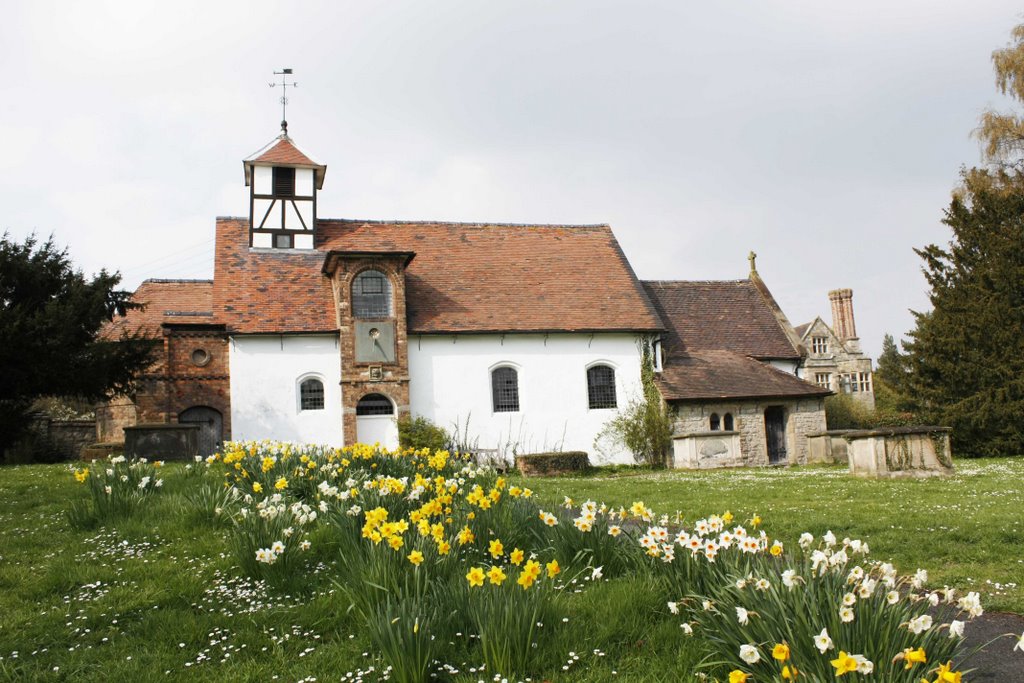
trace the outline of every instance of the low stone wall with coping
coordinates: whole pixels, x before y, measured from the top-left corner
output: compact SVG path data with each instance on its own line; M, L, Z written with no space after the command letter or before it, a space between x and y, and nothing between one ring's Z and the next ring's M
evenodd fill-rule
M851 431L842 437L848 442L850 473L859 476L885 478L915 478L950 475L954 472L949 437L952 428L933 426L912 426Z

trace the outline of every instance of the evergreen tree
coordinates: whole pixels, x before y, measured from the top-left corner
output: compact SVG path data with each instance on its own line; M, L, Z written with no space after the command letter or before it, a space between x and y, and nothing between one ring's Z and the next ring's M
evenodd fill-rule
M881 354L877 360L873 378L877 422L888 424L900 424L914 422L912 412L917 408L908 390L908 357L900 351L892 335L886 334L883 339Z
M115 289L121 276L103 271L89 279L73 268L66 251L58 249L50 239L40 246L34 236L27 238L24 243L13 242L6 233L0 239L0 453L18 437L26 425L26 415L33 401L44 396L72 396L92 400L102 399L109 392L130 390L134 375L149 364L152 345L149 341L134 337L116 341L104 341L98 337L103 322L136 306L130 302L130 293Z
M926 420L953 427L954 449L965 455L1024 455L1024 173L1008 168L993 170L974 169L962 172L963 184L946 211L943 222L952 229L953 238L946 249L933 244L917 251L924 261L924 273L931 288L930 297L933 311L915 314L916 326L907 345L909 370L907 388Z

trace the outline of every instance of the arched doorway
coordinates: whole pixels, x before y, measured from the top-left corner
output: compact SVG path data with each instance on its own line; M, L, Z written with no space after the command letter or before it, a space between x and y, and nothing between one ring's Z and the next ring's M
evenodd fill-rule
M397 423L395 417L395 405L386 395L374 393L362 397L356 405L356 437L359 442L371 445L377 443L388 449L395 449L399 446Z
M220 447L223 440L223 421L222 414L214 408L203 406L198 406L187 409L179 414L178 419L179 424L195 424L199 426L198 448L199 454L205 457L213 453Z

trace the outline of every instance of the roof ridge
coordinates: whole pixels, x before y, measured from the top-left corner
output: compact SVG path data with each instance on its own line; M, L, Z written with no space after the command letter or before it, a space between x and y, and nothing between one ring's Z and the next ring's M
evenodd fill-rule
M658 285L689 284L729 284L748 283L751 281L747 278L740 279L718 280L641 280L643 284Z
M470 221L415 220L391 219L392 220L374 219L328 218L318 218L316 223L342 223L389 225L428 225L470 227L525 227L548 228L611 228L610 224L606 223L585 224L533 223Z
M196 279L174 278L148 278L143 280L142 284L149 283L159 284L178 283L213 283L213 279Z

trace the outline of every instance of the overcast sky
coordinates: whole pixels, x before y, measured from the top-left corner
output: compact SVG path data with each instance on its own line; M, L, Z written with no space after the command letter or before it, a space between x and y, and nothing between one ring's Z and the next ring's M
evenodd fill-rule
M1008 1L871 1L567 2L563 1L467 2L9 2L0 29L1 228L19 239L32 232L54 236L85 272L120 270L129 289L148 277L211 277L214 216L248 213L241 160L278 135L280 90L267 88L275 69L293 67L299 86L289 99L289 130L297 143L329 167L319 203L320 217L554 223L609 223L641 279L730 279L746 277L748 250L757 251L759 271L794 325L830 315L827 290L853 288L857 327L865 349L877 356L884 332L902 335L914 326L909 309L927 309L926 284L912 248L950 240L941 220L961 166L979 163L979 146L969 135L985 106L1010 106L995 95L990 56L1022 19L1020 4Z

